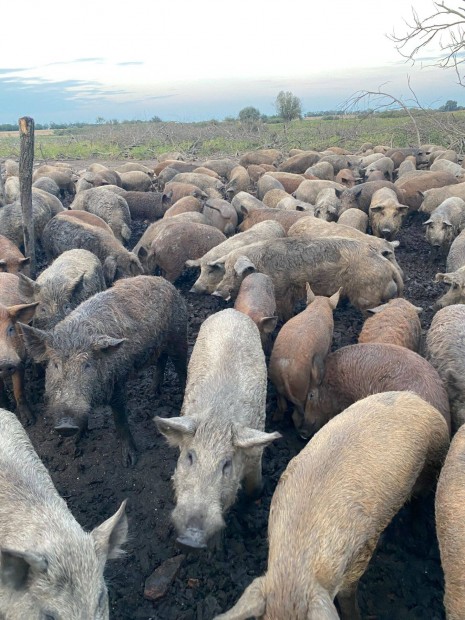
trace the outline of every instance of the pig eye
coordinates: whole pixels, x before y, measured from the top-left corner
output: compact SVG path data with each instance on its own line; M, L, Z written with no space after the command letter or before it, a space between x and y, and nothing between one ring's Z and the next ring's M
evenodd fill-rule
M43 616L43 620L57 620L57 618L54 614L46 613Z
M453 283L452 285L452 289L456 289L460 287L459 286L457 283Z
M189 451L188 450L187 457L187 461L190 467L191 466L194 464L194 456L193 452Z
M65 303L63 306L63 311L66 313L70 313L72 310L72 308L70 304L69 303Z
M228 475L231 469L232 465L232 460L230 459L228 459L224 461L222 469L222 472L224 476Z
M7 329L7 335L8 337L12 337L16 334L15 329L13 324L10 324Z

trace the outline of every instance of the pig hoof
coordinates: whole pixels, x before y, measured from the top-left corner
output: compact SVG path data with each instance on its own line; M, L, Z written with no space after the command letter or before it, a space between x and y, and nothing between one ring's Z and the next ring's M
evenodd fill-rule
M36 421L36 417L35 416L29 408L29 407L25 405L20 405L18 409L19 416L23 422L24 425L27 426L33 425Z
M65 437L72 437L80 432L80 427L71 421L67 420L62 420L59 424L55 426L55 430L60 436Z
M125 444L122 447L122 462L124 467L134 467L138 459L136 447Z

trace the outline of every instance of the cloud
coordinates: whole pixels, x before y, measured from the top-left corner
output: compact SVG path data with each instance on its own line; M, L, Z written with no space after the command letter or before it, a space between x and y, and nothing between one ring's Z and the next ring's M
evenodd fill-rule
M130 66L138 65L142 65L146 64L142 61L128 61L126 62L120 62L116 63L116 66Z

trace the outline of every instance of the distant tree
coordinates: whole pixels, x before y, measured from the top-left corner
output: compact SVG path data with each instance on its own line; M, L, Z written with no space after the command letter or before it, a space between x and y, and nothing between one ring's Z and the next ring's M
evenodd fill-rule
M283 119L285 123L292 121L294 119L302 117L302 108L300 99L288 91L280 91L275 100L275 107L279 116Z
M236 121L236 118L233 116L227 116L222 120L225 122L232 122Z
M448 100L445 105L441 106L439 109L440 111L444 111L448 112L455 111L459 109L457 102L457 101L452 100Z
M159 116L155 115L150 119L150 122L157 123L158 123L162 122L162 120Z
M100 116L99 115L96 119L96 124L104 124L106 122L104 118Z
M256 108L252 106L247 106L240 111L238 117L241 122L246 123L255 123L260 120L261 116L260 111Z

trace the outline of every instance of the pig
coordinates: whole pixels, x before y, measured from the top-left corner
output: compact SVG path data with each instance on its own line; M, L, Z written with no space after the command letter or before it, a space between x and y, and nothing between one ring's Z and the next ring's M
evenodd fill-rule
M421 323L418 315L422 312L422 308L415 306L403 298L391 299L387 304L385 304L368 310L368 313L373 315L366 319L358 338L359 343L377 342L382 343L393 344L405 347L415 352L419 352L421 333Z
M22 218L22 210L20 200L6 205L0 209L0 228L1 234L7 238L21 250L24 245L24 236ZM34 224L34 234L36 241L41 239L45 226L52 217L50 207L38 195L32 194L32 209Z
M222 265L216 265L215 261L230 252L240 247L244 247L253 243L267 239L272 239L286 236L284 229L279 223L272 220L268 220L257 224L245 232L239 233L227 239L210 250L199 259L186 261L186 267L190 268L199 267L201 271L199 276L190 291L192 293L202 294L213 293L217 286L221 281L224 274L224 270Z
M269 220L273 220L279 222L284 229L286 233L293 224L298 220L309 215L308 211L282 211L271 208L267 208L245 207L244 204L241 208L244 218L242 222L238 228L239 232L245 232L258 223Z
M31 301L19 292L19 277L9 273L0 273L0 396L4 399L4 388L5 380L11 377L13 385L13 392L19 417L26 426L35 422L35 416L28 404L24 391L24 369L26 358L26 352L18 326L19 321L31 322L37 303L28 303Z
M282 156L281 152L276 149L259 149L261 150L252 151L248 152L241 156L239 160L239 164L247 168L250 164L259 164L257 165L266 164L275 164Z
M70 169L60 167L44 165L40 167L33 173L32 180L33 182L37 181L40 177L45 176L51 178L58 186L60 190L60 194L64 196L68 193L74 196L75 192L75 182L77 178L73 171Z
M409 209L408 205L400 204L394 191L388 188L381 188L376 191L372 197L369 209L369 222L373 235L390 240L398 233L402 224L403 220L407 214Z
M55 181L49 177L41 177L33 183L32 187L34 188L41 189L57 197L58 197L60 193L60 189Z
M203 213L205 216L208 224L215 227L227 236L231 236L235 233L238 220L237 214L235 209L228 201L221 199L208 199L205 203L203 209Z
M38 303L34 316L33 325L41 329L51 329L81 303L93 295L104 290L106 286L101 263L95 254L83 249L73 249L64 252L54 260L51 266L41 272L36 281L31 280L23 274L19 274L19 292L25 298Z
M210 176L197 173L189 172L184 173L179 173L174 177L172 182L178 182L182 183L193 184L201 190L205 192L208 188L212 188L218 190L222 190L224 187L224 183L219 180L214 178Z
M381 256L368 244L358 240L335 237L328 239L316 239L312 241L296 238L276 239L257 243L238 249L215 261L218 265L224 265L224 277L213 294L228 300L236 296L243 278L256 270L266 274L272 278L275 288L278 316L283 320L288 320L293 314L295 304L305 298L305 285L309 282L315 294L329 296L342 286L344 295L356 307L363 310L380 304L402 293L403 287L402 277L397 269L385 258Z
M230 180L233 169L237 167L237 163L229 158L222 158L220 159L208 160L205 162L203 162L203 167L209 168L215 172L222 178Z
M202 166L200 166L191 171L195 173L206 174L214 178L222 180L221 179L221 177L217 173L210 169Z
M137 220L145 220L152 222L163 217L171 203L171 199L167 194L158 192L127 191L124 196L128 206L131 218Z
M235 166L231 171L228 177L228 182L225 188L226 195L231 198L241 191L246 191L250 188L251 180L248 173L247 169L242 166Z
M455 271L459 269L465 265L465 231L462 231L454 240L451 245L449 251L446 263L446 267L448 271Z
M112 288L96 294L82 303L51 330L46 331L20 324L27 350L36 362L46 362L45 395L47 415L54 420L55 430L64 437L76 436L77 441L86 430L92 407L108 404L112 407L116 429L121 441L124 466L134 465L137 459L136 448L128 423L125 405L126 380L133 368L150 359L156 366L154 374L154 391L159 388L168 356L173 360L182 388L185 384L187 353L187 310L182 297L172 284L162 278L153 276L138 276L117 282Z
M340 205L341 203L335 188L327 188L321 190L317 195L314 212L315 217L327 221L336 221L338 217Z
M266 175L261 176L257 183L257 195L258 199L263 201L263 199L267 192L273 189L279 189L285 192L285 189L281 182L277 179L273 177L268 174L264 174Z
M368 212L373 194L379 189L383 187L388 187L396 192L397 198L400 202L403 202L403 192L392 183L388 181L369 181L348 189L344 189L341 195L341 204L340 213L341 213L350 208L358 208L367 213Z
M35 201L40 202L45 206L49 208L52 216L57 215L65 210L60 200L56 196L36 187L32 187L32 194Z
M11 176L6 178L4 185L4 192L5 204L10 204L18 200L20 196L20 191L19 176Z
M436 282L443 282L450 285L449 290L442 297L437 300L433 306L434 311L453 304L465 304L465 265L455 271L448 273L440 273L436 274L435 279Z
M333 181L321 180L306 180L301 183L294 194L295 198L311 204L316 204L317 198L320 192L324 189L331 188L336 190L337 197L339 198L345 187L342 185Z
M268 528L269 550L267 571L264 575L253 580L234 607L228 612L216 616L215 620L245 620L252 617L264 620L357 620L361 618L357 602L358 581L365 571L381 534L401 507L408 501L417 484L420 472L438 472L445 457L449 443L446 424L436 409L416 395L409 392L389 391L382 394L372 395L354 404L326 425L288 465L281 477L272 498ZM333 602L334 596L339 602L340 617Z
M317 164L320 158L320 154L315 151L303 151L288 158L279 165L279 170L285 172L289 172L297 174L302 174L306 172L308 168Z
M453 197L459 197L465 200L465 183L458 183L458 184L435 188L422 192L422 202L419 211L430 214L442 203L448 198Z
M179 182L171 181L166 184L164 188L164 192L169 198L172 204L176 203L177 201L186 196L192 196L200 200L203 200L207 198L206 193L197 186L191 183Z
M288 198L292 198L285 190L281 189L272 189L268 191L263 197L263 201L264 205L268 208L277 208L278 203L282 200Z
M315 206L298 200L291 196L287 195L287 196L282 197L276 205L276 209L281 210L304 211L309 215L314 215Z
M437 158L434 162L430 167L430 171L444 171L449 172L455 176L460 182L464 180L463 176L465 172L461 165L445 159Z
M131 217L128 205L125 199L102 186L90 189L79 193L70 206L71 210L80 210L87 211L102 218L109 225L115 236L122 244L131 238Z
M347 168L344 168L339 171L335 178L335 182L343 185L348 188L354 187L358 180L359 182L359 177L355 175L353 171Z
M154 175L154 169L150 168L139 162L127 162L114 168L114 170L120 174L122 173L134 171L139 171L143 172L152 178Z
M341 214L337 220L338 224L342 225L349 226L358 230L361 232L366 233L367 228L368 224L368 217L366 213L359 209L351 208L346 210Z
M341 288L330 297L315 296L308 282L306 286L307 298L307 308L291 319L281 328L274 344L269 363L269 377L277 392L277 409L274 420L282 419L290 402L294 407L293 417L297 428L301 427L304 417L306 399L310 389L319 386L323 377L325 360L330 350L334 329L333 314L339 300Z
M395 257L395 249L400 244L397 240L392 242L363 233L354 228L337 223L332 222L328 222L310 216L299 220L288 229L288 238L294 237L312 240L320 238L341 237L360 240L368 244L381 256L389 260L403 277L403 273Z
M282 185L287 193L291 194L296 191L299 186L306 178L303 174L296 174L288 172L279 171L275 172L269 172L266 174L278 180Z
M172 181L177 174L179 174L179 170L170 166L167 166L161 171L156 180L156 185L157 183L158 189L163 193L167 184Z
M459 182L455 176L448 172L442 171L436 171L434 172L421 170L410 174L406 174L396 181L395 185L404 192L404 198L402 202L410 207L411 210L425 210L421 209L425 194L433 188L436 188L444 190L438 194L444 196L440 202L435 205L435 207L448 197L462 194L456 194L450 187L447 191L447 187L453 185L459 185ZM453 193L446 193L449 191Z
M0 272L8 272L16 275L19 273L28 271L28 267L30 262L30 257L24 257L16 245L6 237L0 234Z
M90 213L86 211L74 210L68 210L58 215L60 221L64 219L67 221L76 222L93 226L100 228L105 231L113 237L114 237L113 232L107 223L100 217Z
M450 448L439 476L435 499L435 513L436 529L445 584L444 591L444 606L448 620L459 620L465 616L465 590L463 564L463 559L465 551L464 544L465 537L463 507L465 503L464 493L465 483L464 467L465 459L465 426L462 426L453 437Z
M248 166L247 171L248 174L251 182L253 183L257 183L260 177L264 174L266 173L266 169L262 166L252 164L252 165Z
M465 305L455 304L443 308L436 313L426 336L425 357L438 372L447 390L451 410L452 432L457 431L465 421L465 353L464 349L465 337Z
M15 162L15 161L10 159L6 159L4 163L6 177L15 176L19 177L19 162Z
M47 620L62 618L70 620L109 620L108 595L103 573L106 560L116 558L123 553L121 547L127 539L128 527L124 501L117 512L90 533L83 530L55 488L47 470L36 453L25 431L12 413L6 410L0 410L0 452L1 456L0 497L0 617L10 619Z
M165 212L163 217L166 218L172 217L183 213L194 212L200 213L203 208L202 204L198 199L193 196L185 196L169 207Z
M170 418L155 417L156 425L171 445L179 447L180 453L173 479L176 498L176 506L172 515L178 536L178 543L190 549L206 548L209 541L225 527L223 516L234 502L241 482L248 497L258 497L262 487L261 459L264 447L281 436L278 432L264 433L267 371L258 328L250 317L234 309L227 309L211 315L202 323L189 363L186 389L180 417Z
M178 222L174 221L172 226L161 227L148 248L141 246L138 251L137 256L141 262L145 273L154 274L159 270L160 274L171 282L175 282L182 274L186 261L200 258L213 247L225 241L225 235L212 226L190 222ZM181 216L176 216L173 220L177 220Z
M106 282L109 286L115 280L121 278L135 276L143 273L143 269L137 256L127 250L112 234L99 227L82 222L75 218L70 218L66 212L52 218L44 230L42 239L45 252L49 261L55 258L65 251L73 248L86 249L94 253L101 261Z
M452 197L447 199L432 212L429 218L423 225L426 226L426 239L433 249L434 255L437 256L448 252L453 241L461 231L465 224L465 201L457 197Z
M350 164L347 155L335 153L329 150L327 152L323 152L320 157L319 162L324 161L328 162L332 164L334 170L334 174L337 175L339 171L346 168L350 168Z
M266 355L269 351L270 337L276 326L278 318L275 314L276 309L276 305L273 282L269 276L261 273L252 273L242 281L235 303L234 308L250 317L258 327L263 349Z
M239 218L243 216L242 207L249 208L266 208L263 202L254 196L246 192L240 192L234 196L231 201L231 205L235 208Z
M364 170L365 177L371 173L377 171L381 171L386 179L390 181L393 181L394 161L389 157L385 156L373 162L367 166Z
M400 178L408 173L413 172L417 169L416 166L416 158L413 156L407 156L404 161L401 162L397 170L397 178Z
M302 436L309 438L327 422L354 402L371 394L393 390L406 390L414 392L435 407L444 417L450 430L450 413L447 393L438 373L432 365L417 353L398 345L381 343L365 343L342 347L329 355L326 359L324 378L319 387L309 391L306 403L304 423L299 431Z
M122 187L121 175L117 172L99 164L92 164L83 176L85 180L91 183L93 187L97 187L109 185L115 185L119 187Z
M334 170L332 164L329 162L324 161L322 162L318 162L305 170L305 175L311 175L318 178L322 180L327 180L334 181Z

